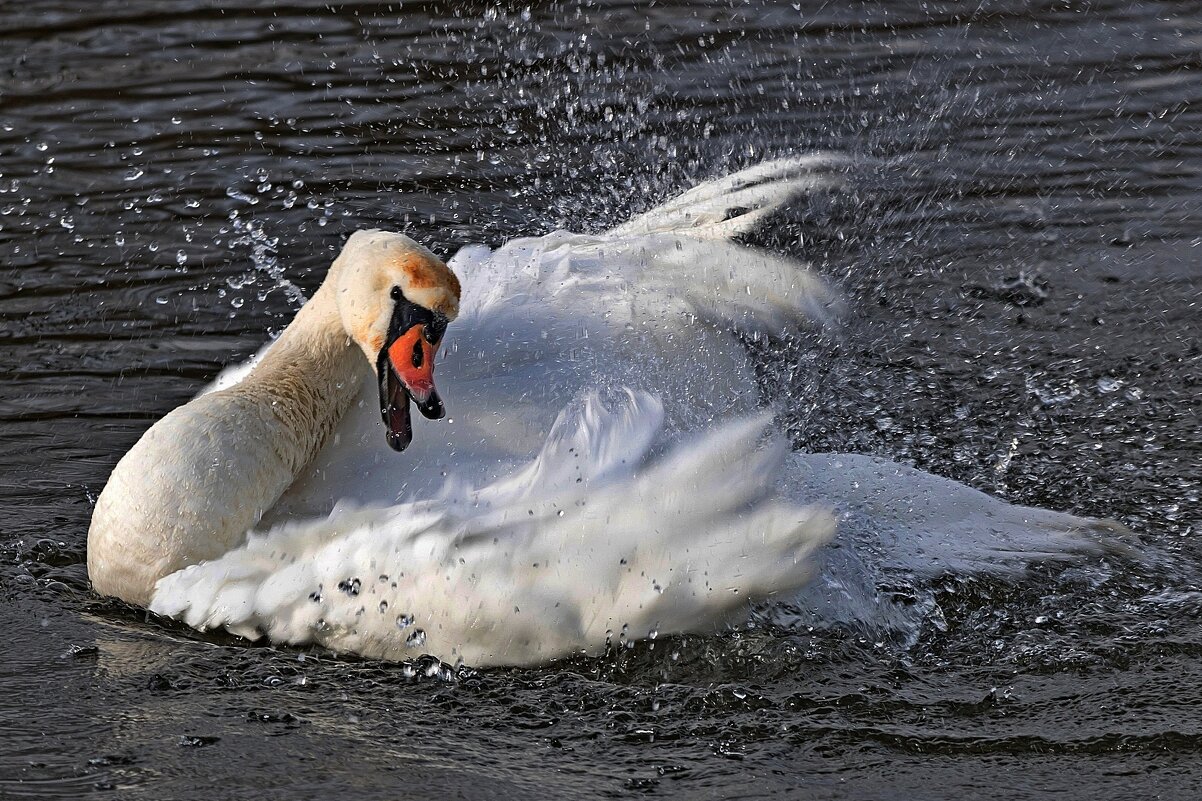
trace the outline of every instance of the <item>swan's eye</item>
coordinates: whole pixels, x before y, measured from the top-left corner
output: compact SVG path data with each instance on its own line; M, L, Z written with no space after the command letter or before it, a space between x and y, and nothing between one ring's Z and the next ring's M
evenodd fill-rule
M403 296L399 287L393 286L390 291L390 295L393 300L400 300Z

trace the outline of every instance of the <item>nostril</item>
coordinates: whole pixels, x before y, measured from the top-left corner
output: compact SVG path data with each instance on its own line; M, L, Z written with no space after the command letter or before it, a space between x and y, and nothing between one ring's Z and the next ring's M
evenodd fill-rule
M413 349L412 362L414 368L419 368L423 365L424 355L421 337L417 337L414 341Z

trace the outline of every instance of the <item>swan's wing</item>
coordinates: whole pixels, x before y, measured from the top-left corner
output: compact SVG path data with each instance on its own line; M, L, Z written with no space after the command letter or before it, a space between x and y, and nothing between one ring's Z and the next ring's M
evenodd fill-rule
M815 320L827 321L838 304L837 293L804 265L721 239L750 227L800 191L833 183L833 157L804 157L768 163L701 186L626 225L597 237L559 231L543 237L512 240L496 251L476 245L462 249L449 262L463 285L460 317L448 328L436 378L449 415L444 421L415 420L414 444L400 456L387 449L378 418L375 382L366 381L358 402L338 427L331 442L297 480L268 519L278 521L326 513L342 498L364 503L391 503L430 496L450 473L475 486L498 480L536 455L558 411L587 388L628 385L664 397L669 431L694 430L723 416L751 411L759 402L752 366L732 332L783 334ZM714 216L731 216L724 228L711 223Z
M493 253L480 247L465 248L450 263L464 280L465 315L469 318L510 316L515 309L530 319L538 319L552 308L579 321L602 316L614 330L633 325L645 330L685 327L696 318L747 333L781 336L806 323L829 323L838 311L839 295L804 264L741 245L729 240L756 227L770 214L802 193L840 185L847 158L830 154L814 154L768 162L701 185L599 236L588 236L559 231L542 237L515 239Z
M627 224L597 237L558 231L542 237L513 240L494 252L477 246L463 250L450 261L464 285L460 317L449 331L444 373L452 381L471 381L495 390L508 374L511 385L489 398L514 411L515 389L537 398L545 410L558 408L582 388L598 384L637 386L668 400L668 419L674 426L688 428L732 410L744 411L758 403L750 360L731 333L783 336L810 324L831 322L839 310L839 293L802 263L756 250L723 238L748 229L807 187L830 185L832 157L802 157L771 162L701 186ZM729 225L696 224L719 211Z
M610 230L611 238L627 238L660 233L687 234L695 238L711 240L727 240L754 229L770 214L792 199L802 194L842 186L842 175L851 164L850 158L843 154L818 152L769 161L702 184Z
M832 518L822 507L801 507L775 499L770 489L786 452L779 442L758 446L767 431L764 417L729 422L651 463L642 462L658 422L655 399L633 392L609 410L594 394L562 414L536 461L509 479L476 492L450 490L437 500L332 516L329 520L283 526L216 560L174 574L160 581L150 608L199 628L217 628L292 644L316 643L368 656L397 659L429 653L448 661L461 658L474 665L530 663L576 653L597 653L612 638L711 628L751 600L796 588L810 576L809 555L834 531Z

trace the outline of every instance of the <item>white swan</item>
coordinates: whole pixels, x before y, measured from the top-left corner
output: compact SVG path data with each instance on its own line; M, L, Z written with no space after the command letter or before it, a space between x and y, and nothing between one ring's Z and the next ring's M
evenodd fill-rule
M788 454L761 413L750 364L732 333L781 333L829 316L838 296L804 266L729 242L792 196L837 182L839 158L811 156L774 161L704 185L601 236L556 233L489 249L465 248L447 266L403 235L374 231L353 234L317 293L250 371L242 370L154 425L120 462L96 505L89 536L88 569L96 590L206 628L387 658L426 654L478 664L524 664L573 653L596 653L609 638L711 628L754 599L796 590L812 575L815 550L834 533L833 507L877 544L895 538L901 568L933 571L967 566L1006 569L1036 557L1090 547L1074 533L1107 524L1007 504L952 482L868 457ZM409 397L431 418L442 413L430 370L446 321L449 325L438 381L449 416L429 423L408 418ZM818 587L852 593L845 572Z

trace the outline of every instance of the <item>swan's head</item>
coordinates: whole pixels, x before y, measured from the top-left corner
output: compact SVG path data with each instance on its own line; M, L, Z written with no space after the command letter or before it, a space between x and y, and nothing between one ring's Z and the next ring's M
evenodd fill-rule
M398 452L408 446L413 436L408 402L412 399L426 418L436 419L444 416L444 407L432 380L435 356L448 323L458 315L460 285L454 273L435 254L402 234L376 230L354 232L333 266L336 271L338 309L349 336L358 344L378 374L381 409L390 446Z

